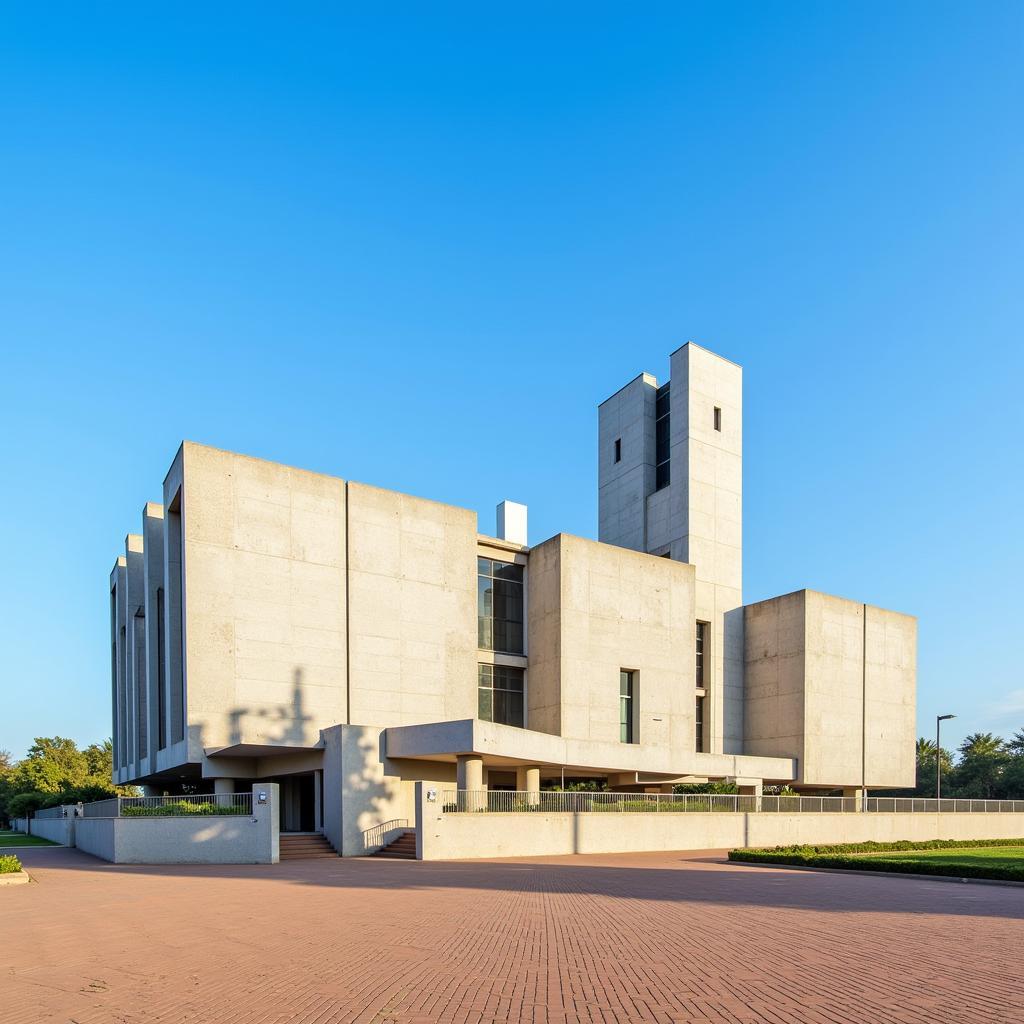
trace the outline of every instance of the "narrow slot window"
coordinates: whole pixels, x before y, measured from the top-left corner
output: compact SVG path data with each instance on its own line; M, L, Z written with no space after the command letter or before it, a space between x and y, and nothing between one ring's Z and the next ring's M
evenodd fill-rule
M616 439L614 443L614 462L618 464L621 460L621 439Z
M714 430L721 432L722 428L722 411L720 407L714 407Z

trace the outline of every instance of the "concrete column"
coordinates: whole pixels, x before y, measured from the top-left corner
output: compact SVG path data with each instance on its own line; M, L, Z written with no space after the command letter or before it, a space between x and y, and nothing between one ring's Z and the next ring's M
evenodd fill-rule
M482 757L475 755L457 755L457 788L461 790L480 791L484 789L483 776L483 762Z
M535 766L518 766L516 770L516 788L518 792L530 794L530 803L534 804L539 802L540 784L540 768Z
M763 780L759 779L736 779L739 795L754 796L754 811L762 811Z
M867 796L867 790L859 787L849 787L843 789L843 797L847 799L852 799L856 801L856 809L859 811L864 809L864 802Z
M214 778L214 794L233 794L235 790L234 782L234 778Z
M314 772L314 826L316 832L323 832L322 784L323 780L323 773L320 769Z

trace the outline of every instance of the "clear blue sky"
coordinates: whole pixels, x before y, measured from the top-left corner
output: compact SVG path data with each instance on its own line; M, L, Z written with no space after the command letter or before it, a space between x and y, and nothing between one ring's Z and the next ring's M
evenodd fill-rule
M919 728L930 733L935 712L958 712L944 736L1024 727L1021 639L1024 265L1024 5L987 3L837 3L394 7L378 18L279 4L163 8L8 5L0 21L0 520L5 550L0 612L1 744L19 757L37 733L92 741L109 735L108 570L184 437L477 509L486 530L503 496L529 503L534 542L560 530L596 536L596 404L643 369L666 377L668 353L689 338L745 365L745 599L755 600L807 586L919 615Z

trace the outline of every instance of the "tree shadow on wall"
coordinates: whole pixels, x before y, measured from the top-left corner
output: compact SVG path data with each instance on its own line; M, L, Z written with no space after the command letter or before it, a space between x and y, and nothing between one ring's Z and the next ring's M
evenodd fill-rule
M256 708L236 707L229 711L228 746L246 742L258 742L287 746L313 746L319 741L319 736L315 739L309 735L307 727L314 717L306 712L303 691L303 668L295 667L293 674L292 692L290 703L273 709L262 707ZM262 721L258 738L244 738L243 721L252 718ZM270 732L264 732L262 725L265 721Z

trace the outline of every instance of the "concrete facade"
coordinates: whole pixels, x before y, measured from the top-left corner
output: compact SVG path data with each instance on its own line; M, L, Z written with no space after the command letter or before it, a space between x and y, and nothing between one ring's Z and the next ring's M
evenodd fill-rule
M913 787L917 778L914 752L904 741L915 725L916 620L910 616L811 591L801 591L748 606L744 610L746 638L745 663L747 693L744 744L749 753L773 757L784 750L799 761L799 784L829 786L834 778L860 778L860 788L901 786Z
M248 790L257 781L282 785L282 829L323 832L341 854L360 854L387 823L415 819L415 784L534 791L570 778L590 779L614 789L664 791L679 781L740 780L742 785L793 784L812 790L913 785L915 620L807 591L744 608L742 601L742 369L692 343L672 353L669 384L643 373L599 407L599 541L560 534L530 548L525 505L499 503L495 535L481 534L473 511L183 441L165 477L161 502L144 505L141 533L129 535L109 577L114 782L146 785L149 792Z

